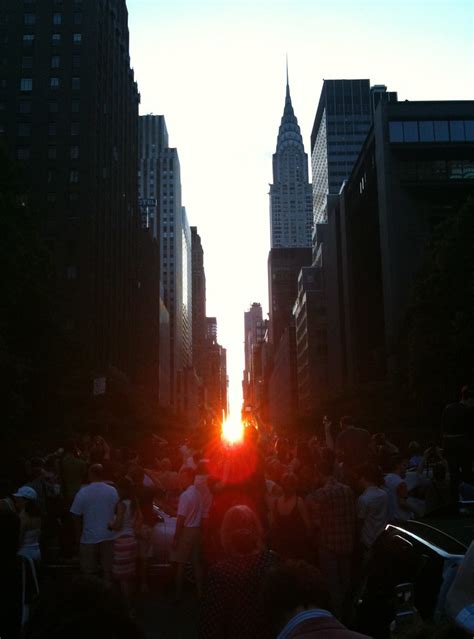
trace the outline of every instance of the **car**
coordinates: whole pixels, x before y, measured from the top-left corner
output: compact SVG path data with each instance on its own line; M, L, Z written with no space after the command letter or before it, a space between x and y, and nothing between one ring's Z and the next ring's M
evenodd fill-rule
M171 567L171 550L176 528L176 517L171 514L169 510L162 504L155 504L153 508L156 520L152 533L152 550L151 567L152 571L159 571Z
M411 603L422 618L428 620L445 611L446 596L467 550L467 545L444 530L463 532L467 521L462 518L452 518L447 520L428 521L411 520L407 521L395 521L388 524L373 548L373 554L369 562L366 587L357 607L358 629L370 635L383 636L397 616L398 609L397 590L411 591Z

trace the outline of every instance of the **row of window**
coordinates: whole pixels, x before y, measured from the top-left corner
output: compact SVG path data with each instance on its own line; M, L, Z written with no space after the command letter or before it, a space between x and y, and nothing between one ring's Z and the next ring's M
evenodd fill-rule
M31 151L30 147L19 147L16 152L16 156L18 160L29 160L31 156ZM58 153L56 146L49 146L48 148L47 155L48 159L52 160L57 159ZM79 159L79 146L71 146L69 149L69 159Z
M457 142L474 141L474 120L422 120L418 121L389 121L389 138L390 142L400 143L433 142Z
M20 78L20 91L25 93L33 91L33 78ZM49 80L49 85L51 89L58 89L61 85L61 78L57 77L51 77ZM71 77L71 90L80 90L81 80L80 82L80 77Z
M474 160L436 160L434 161L404 161L400 163L400 179L403 181L427 181L450 180L474 180Z
M23 17L23 24L29 26L35 26L38 22L38 16L34 13L25 13ZM61 26L63 23L63 17L61 13L56 12L52 14L52 24L56 26ZM79 12L75 12L73 15L73 24L78 25L82 24L83 14Z
M34 59L33 56L23 56L21 63L21 68L25 69L29 69L33 68L33 63ZM51 68L61 68L61 59L59 55L52 55L51 58L51 62L50 64ZM81 55L72 55L72 68L79 68L81 64Z
M35 34L27 33L29 34L23 34L22 41L24 46L32 46L35 41ZM51 37L51 44L54 46L59 46L62 42L62 35L58 33L53 33ZM82 33L74 33L72 37L73 44L79 45L82 44Z
M31 136L32 131L32 127L31 123L20 123L18 126L18 137L27 137ZM70 136L78 136L80 132L80 124L77 122L72 122L70 126ZM48 123L48 136L57 136L57 123Z
M30 114L32 111L32 102L29 100L21 100L19 104L19 112L22 114ZM50 101L48 104L48 109L49 113L59 113L59 103L55 101ZM79 113L80 109L80 100L71 100L71 113ZM3 101L0 105L0 110L4 110L1 106L5 107Z

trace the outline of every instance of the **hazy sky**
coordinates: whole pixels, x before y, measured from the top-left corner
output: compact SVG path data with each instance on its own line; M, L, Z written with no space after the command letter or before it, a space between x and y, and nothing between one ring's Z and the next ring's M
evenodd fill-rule
M231 409L240 410L243 361L243 313L256 300L268 313L267 258L270 245L268 187L272 179L271 161L284 104L285 82L285 56L288 52L292 100L302 131L306 152L310 155L309 138L324 78L369 78L373 84L384 84L402 99L474 99L474 0L279 0L128 0L132 63L141 95L141 113L165 114L171 145L177 147L181 163L183 199L191 225L197 226L204 246L207 283L207 314L218 318L219 342L228 349Z

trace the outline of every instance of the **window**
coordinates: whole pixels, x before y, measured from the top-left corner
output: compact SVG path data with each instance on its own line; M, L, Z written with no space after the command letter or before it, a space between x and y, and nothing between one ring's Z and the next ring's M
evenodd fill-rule
M24 34L22 39L24 47L25 46L32 46L34 42L35 38L34 34Z
M465 141L464 130L464 124L462 120L458 120L456 121L450 121L450 137L451 141Z
M19 112L23 114L27 114L31 113L32 108L32 104L30 101L22 100L19 105Z
M418 125L417 121L406 121L408 122L403 122L403 126L404 142L418 142Z
M440 142L449 141L448 121L434 121L435 141Z
M61 25L62 21L62 17L60 13L53 13L53 17L52 22L53 20L53 25Z
M56 55L53 55L51 58L51 68L59 68L60 66L60 56Z
M70 158L73 159L78 159L79 157L79 146L71 146L70 149Z
M33 57L31 56L23 56L22 58L21 67L24 69L31 69L33 65Z
M59 109L58 102L52 101L50 101L48 107L49 113L58 113Z
M79 124L78 122L74 122L72 123L71 124L71 136L75 136L79 135Z
M80 110L80 104L79 100L72 100L71 107L71 111L74 113L78 113Z
M31 124L27 123L20 123L18 126L18 136L23 137L27 137L31 135Z
M419 121L419 126L420 142L434 142L434 127L432 121Z
M73 68L79 68L81 63L81 56L79 55L73 55L72 60L72 64Z
M24 16L24 24L27 25L35 25L36 23L36 15L32 13L25 13Z
M56 136L57 132L57 127L56 123L49 123L48 126L48 136Z
M26 147L19 147L16 152L16 156L18 160L28 160L30 157L30 148Z
M20 81L20 90L23 92L28 92L32 91L33 83L33 82L32 78L21 78Z
M73 36L73 43L78 45L82 43L82 34L80 33L74 33Z
M74 25L81 25L82 23L82 13L74 13L73 17L73 21Z
M60 79L57 77L54 77L50 78L50 88L53 89L58 89L60 85Z
M61 34L55 33L53 33L52 36L52 45L55 46L59 46L61 43Z
M465 120L464 122L465 136L466 141L474 141L474 120Z
M73 76L71 85L73 90L79 90L80 88L80 78L78 77L74 77Z
M403 122L398 122L393 121L389 123L389 136L390 142L403 142Z
M70 183L78 183L79 181L79 171L75 169L70 170L70 174L69 179Z
M57 158L57 147L55 146L49 146L48 149L48 159L53 160Z

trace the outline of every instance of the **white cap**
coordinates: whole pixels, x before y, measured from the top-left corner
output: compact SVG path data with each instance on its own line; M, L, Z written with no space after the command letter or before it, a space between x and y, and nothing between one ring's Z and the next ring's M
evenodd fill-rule
M32 487L28 486L24 486L20 488L19 488L17 492L12 495L15 497L21 497L25 499L33 500L37 500L38 496L37 493Z

